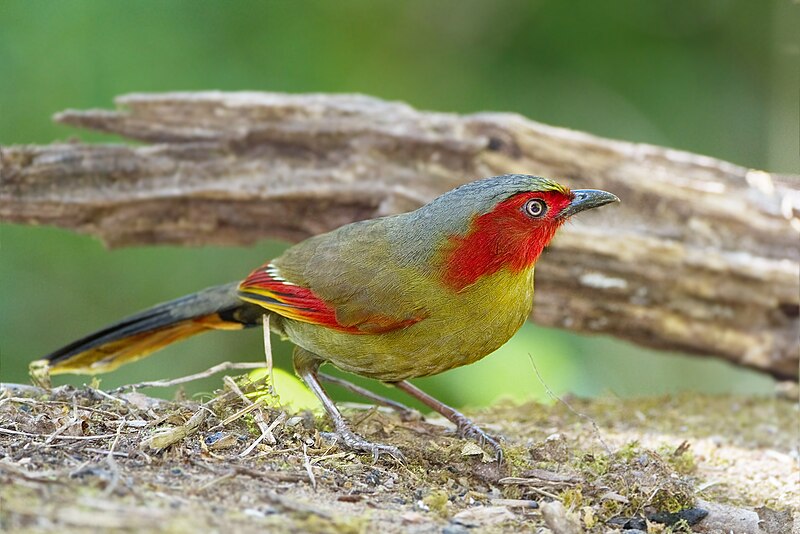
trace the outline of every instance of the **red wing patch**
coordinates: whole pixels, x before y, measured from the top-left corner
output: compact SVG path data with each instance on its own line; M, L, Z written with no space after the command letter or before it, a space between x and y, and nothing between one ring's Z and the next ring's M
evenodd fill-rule
M336 310L317 296L308 288L300 286L283 278L275 265L268 263L251 273L239 286L239 295L244 301L259 305L281 316L298 321L320 325L356 334L383 333L412 325L422 319L399 320L386 316L371 316L367 319L356 324L341 325L336 316Z

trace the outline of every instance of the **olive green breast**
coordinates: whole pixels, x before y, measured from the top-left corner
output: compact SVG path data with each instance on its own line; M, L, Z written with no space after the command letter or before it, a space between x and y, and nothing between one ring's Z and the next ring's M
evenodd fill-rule
M483 278L459 292L454 292L423 276L409 281L408 287L413 289L413 294L407 296L420 304L428 313L424 319L408 327L381 334L353 334L317 325L285 319L281 320L281 329L291 341L344 370L384 381L396 381L435 374L477 361L503 345L520 328L531 312L533 297L533 268L515 274L505 269Z

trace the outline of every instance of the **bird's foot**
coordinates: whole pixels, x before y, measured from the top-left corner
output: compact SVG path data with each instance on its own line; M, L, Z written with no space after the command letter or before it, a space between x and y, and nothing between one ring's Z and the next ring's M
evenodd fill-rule
M502 463L503 457L503 452L502 448L497 440L483 430L463 414L457 413L454 421L457 428L457 435L462 438L475 440L481 447L488 447L494 452L496 460L498 464Z
M340 428L335 431L322 433L322 435L333 440L334 442L339 444L344 448L360 452L370 452L373 456L373 460L377 461L381 454L386 454L400 462L404 462L405 458L398 448L393 446L370 442L352 431L348 428Z
M495 458L499 467L503 459L503 452L501 447L497 440L485 432L468 418L458 411L446 405L424 392L408 381L404 380L396 382L391 382L390 384L402 390L443 416L448 420L456 425L458 437L473 439L482 447L488 446L495 454Z

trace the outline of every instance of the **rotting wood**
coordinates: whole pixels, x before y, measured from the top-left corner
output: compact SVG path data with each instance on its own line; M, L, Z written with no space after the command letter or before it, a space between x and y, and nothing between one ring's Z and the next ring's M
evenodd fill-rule
M418 111L404 104L357 95L204 92L200 93L134 94L118 98L119 111L67 111L56 116L59 122L111 133L148 144L141 146L78 143L4 147L0 153L0 221L55 225L98 236L111 246L142 244L247 244L268 236L296 241L351 221L413 209L452 187L477 178L510 172L532 173L559 178L571 186L608 189L623 199L618 209L605 209L577 219L561 232L537 268L537 300L533 320L540 324L614 336L652 347L716 356L790 380L798 377L798 335L800 331L800 178L750 170L715 159L661 147L603 139L588 134L539 124L514 114L488 113L461 115Z

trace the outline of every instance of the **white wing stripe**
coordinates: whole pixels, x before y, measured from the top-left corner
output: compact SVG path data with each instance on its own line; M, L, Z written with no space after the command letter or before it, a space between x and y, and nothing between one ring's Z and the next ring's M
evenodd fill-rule
M288 281L280 275L278 268L274 264L270 263L266 267L263 271L267 274L274 280L280 282L285 285L295 286L298 285Z

